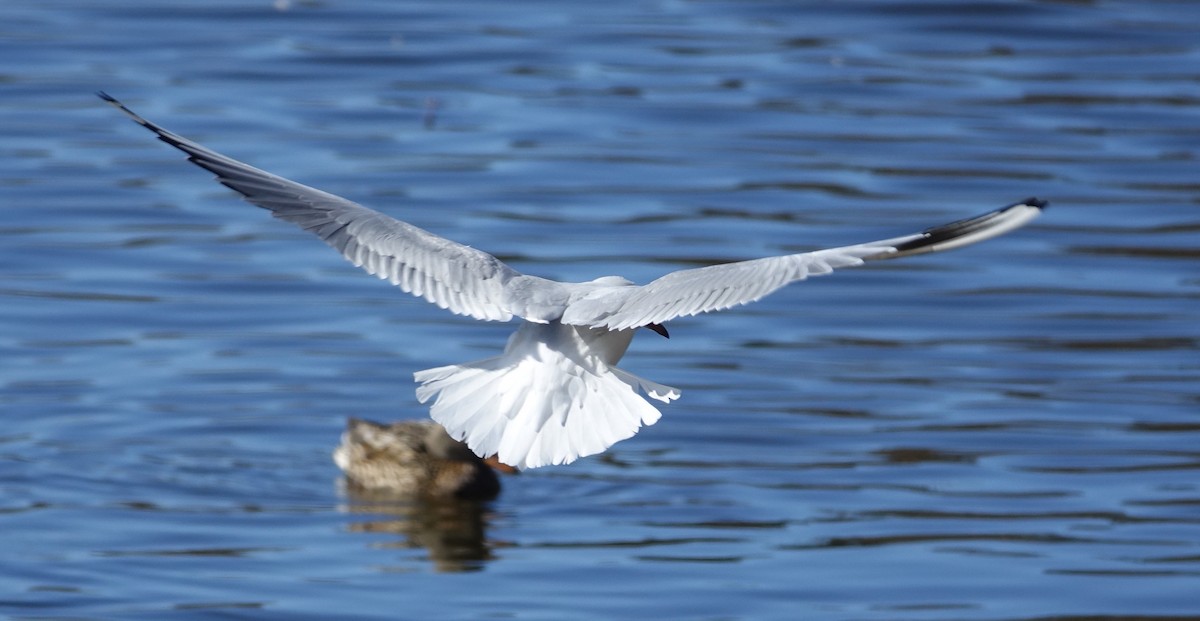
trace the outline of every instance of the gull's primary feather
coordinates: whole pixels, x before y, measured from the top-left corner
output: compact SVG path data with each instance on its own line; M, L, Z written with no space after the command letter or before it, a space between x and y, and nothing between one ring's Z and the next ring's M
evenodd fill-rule
M529 468L564 463L599 452L658 420L660 413L643 396L667 403L679 397L680 391L633 375L617 367L638 327L650 327L666 336L662 323L681 316L720 310L754 301L788 284L866 262L958 248L1019 228L1038 215L1047 203L1032 198L1005 208L910 235L863 244L677 271L639 287L622 277L608 276L584 283L563 283L521 274L489 254L443 238L340 197L279 177L215 152L144 119L107 94L98 95L149 130L252 203L317 235L355 265L443 308L479 319L507 321L515 316L524 320L500 356L470 363L435 368L415 373L418 400L431 403L431 416L481 457L495 454L505 464Z

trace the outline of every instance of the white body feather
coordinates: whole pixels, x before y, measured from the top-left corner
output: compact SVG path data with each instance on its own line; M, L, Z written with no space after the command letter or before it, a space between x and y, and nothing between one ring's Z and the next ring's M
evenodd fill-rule
M601 452L614 443L634 435L642 425L653 425L661 415L641 394L667 403L679 396L678 390L637 377L615 366L632 340L634 330L613 331L569 325L556 321L543 324L525 321L513 336L501 356L464 364L435 368L416 373L418 399L423 403L432 399L431 416L454 437L461 438L480 455L496 455L501 462L523 468L569 463L577 458Z

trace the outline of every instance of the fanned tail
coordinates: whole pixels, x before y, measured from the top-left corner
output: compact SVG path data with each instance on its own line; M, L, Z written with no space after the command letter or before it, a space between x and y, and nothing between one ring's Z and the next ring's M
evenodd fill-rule
M569 463L580 457L599 453L617 442L633 436L642 425L653 425L661 415L638 391L666 403L679 396L679 390L643 379L591 356L582 359L553 346L557 343L514 338L504 355L470 363L433 368L415 373L418 399L423 403L432 399L431 416L455 438L463 441L480 457L496 455L500 462L522 468Z

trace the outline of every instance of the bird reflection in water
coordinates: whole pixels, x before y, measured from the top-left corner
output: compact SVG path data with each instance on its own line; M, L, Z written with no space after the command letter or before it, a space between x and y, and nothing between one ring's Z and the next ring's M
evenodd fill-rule
M500 482L495 471L514 473L515 469L476 456L462 443L454 440L434 421L403 421L387 425L350 418L340 446L333 452L334 461L344 473L348 512L369 514L382 518L350 524L349 532L390 533L403 537L401 541L383 546L402 548L425 548L438 571L452 572L478 570L491 556L491 546L486 537L487 503L500 492Z

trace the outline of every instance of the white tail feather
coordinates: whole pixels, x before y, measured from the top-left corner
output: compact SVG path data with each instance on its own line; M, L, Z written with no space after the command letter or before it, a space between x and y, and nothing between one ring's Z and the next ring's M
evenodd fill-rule
M523 468L569 463L583 456L595 454L636 433L641 426L654 424L661 415L638 391L666 403L678 397L680 391L636 376L612 365L632 339L632 331L607 331L555 324L526 323L512 338L502 356L459 365L440 367L416 372L417 397L423 404L432 398L431 416L455 438L463 441L481 457L496 455L501 462Z

